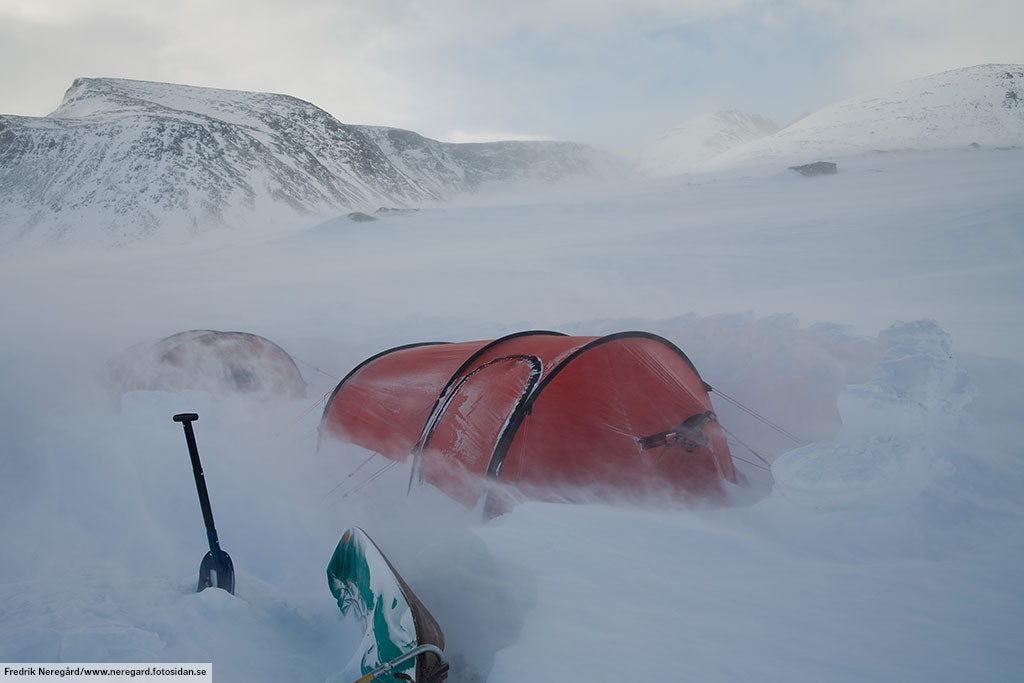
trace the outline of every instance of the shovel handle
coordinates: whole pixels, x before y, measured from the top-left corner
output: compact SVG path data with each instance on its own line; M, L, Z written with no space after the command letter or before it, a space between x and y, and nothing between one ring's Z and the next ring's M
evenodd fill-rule
M220 549L215 528L209 496L195 438L192 422L199 419L198 413L183 413L172 416L174 421L182 423L191 461L196 487L207 532L211 552L215 555L219 554Z

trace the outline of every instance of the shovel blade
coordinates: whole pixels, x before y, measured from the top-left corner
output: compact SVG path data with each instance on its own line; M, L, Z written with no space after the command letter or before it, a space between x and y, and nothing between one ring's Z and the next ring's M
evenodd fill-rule
M234 573L232 560L226 552L218 550L216 554L212 551L208 551L201 562L197 592L200 592L209 587L216 587L224 590L234 595Z

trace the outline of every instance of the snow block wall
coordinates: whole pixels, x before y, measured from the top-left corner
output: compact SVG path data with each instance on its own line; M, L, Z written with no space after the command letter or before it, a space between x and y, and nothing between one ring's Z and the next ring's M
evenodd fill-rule
M836 441L809 445L784 455L775 462L772 469L779 490L786 499L799 504L823 508L876 505L901 507L909 505L938 478L951 476L954 472L944 450L949 434L957 432L964 418L963 412L974 394L969 377L959 366L954 355L950 335L933 321L926 320L896 324L879 334L884 350L869 382L851 387L838 398L843 425Z

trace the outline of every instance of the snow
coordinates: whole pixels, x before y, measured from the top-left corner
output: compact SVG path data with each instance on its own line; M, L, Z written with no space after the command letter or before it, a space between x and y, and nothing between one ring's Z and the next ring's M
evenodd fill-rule
M212 662L216 681L323 681L342 671L363 637L360 625L338 613L324 571L341 533L353 524L365 528L445 629L454 681L1005 681L1019 678L1021 608L1024 364L1024 193L1019 192L1024 151L981 149L838 156L840 174L814 179L759 165L548 196L486 199L317 231L314 223L254 234L206 233L190 244L142 243L114 250L6 245L0 255L0 606L0 661ZM397 465L364 484L385 463L354 447L316 441L322 398L357 363L384 348L417 341L484 339L530 327L593 334L635 328L663 335L684 349L711 386L721 424L771 463L771 472L736 440L731 446L752 486L732 491L736 506L688 509L665 500L644 506L523 503L489 523L427 486L407 492L408 468ZM308 401L255 401L196 392L137 391L110 397L101 379L106 361L133 345L187 329L243 330L266 336L297 358L309 384ZM235 562L237 594L193 590L206 543L177 412L199 412L195 428L222 546ZM728 396L784 430L780 432L726 401Z

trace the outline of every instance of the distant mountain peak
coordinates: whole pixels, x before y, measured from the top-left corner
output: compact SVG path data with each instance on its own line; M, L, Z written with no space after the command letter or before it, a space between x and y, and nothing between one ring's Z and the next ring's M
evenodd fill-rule
M739 145L777 132L780 128L778 124L758 115L747 114L732 110L721 110L690 119L645 145L638 156L636 168L639 173L649 176L669 176L695 169L703 162Z

